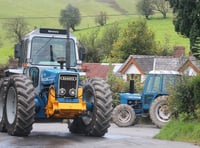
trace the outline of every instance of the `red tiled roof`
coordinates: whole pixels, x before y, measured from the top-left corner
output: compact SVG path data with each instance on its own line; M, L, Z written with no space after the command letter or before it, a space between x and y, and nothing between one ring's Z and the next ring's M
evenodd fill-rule
M86 72L86 76L89 78L99 77L100 78L106 79L109 69L109 65L103 65L100 63L83 63L82 65L83 69L82 71Z

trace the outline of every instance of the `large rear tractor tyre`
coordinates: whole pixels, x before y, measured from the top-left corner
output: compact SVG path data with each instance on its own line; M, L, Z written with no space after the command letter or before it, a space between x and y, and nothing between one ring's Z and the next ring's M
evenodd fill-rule
M87 112L82 116L74 119L74 120L69 126L69 130L74 133L79 133L90 136L94 136L99 137L104 136L110 126L111 117L112 109L112 95L110 90L110 86L103 80L101 79L95 78L93 79L88 79L82 82L83 90L83 100L84 98L87 103L89 107L90 106Z
M169 123L170 118L170 114L169 107L167 101L167 97L169 96L160 96L154 100L150 108L150 117L152 121L157 127L162 128L168 121Z
M84 130L83 130L84 128L83 124L84 125L81 117L78 117L74 119L69 119L68 122L68 127L70 132L76 134L84 134Z
M6 132L7 130L6 131L5 116L5 94L7 83L6 79L2 79L1 81L0 79L0 132Z
M8 134L15 136L28 136L32 129L32 125L34 121L35 110L34 93L34 88L32 84L32 81L25 76L19 75L13 75L9 77L8 82L6 93L5 102L6 103L5 108L5 119Z
M125 104L121 104L117 106L116 106L113 111L112 117L113 121L117 126L122 127L126 127L130 126L134 124L136 120L136 117L134 109L129 105Z

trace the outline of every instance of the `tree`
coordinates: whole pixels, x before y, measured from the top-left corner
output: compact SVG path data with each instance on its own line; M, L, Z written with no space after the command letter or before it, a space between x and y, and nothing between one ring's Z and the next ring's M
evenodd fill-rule
M22 37L28 32L29 32L28 25L28 23L23 19L25 18L19 17L16 18L7 20L8 21L4 22L3 27L7 32L7 34L6 35L8 39L11 39L15 41L16 42L21 42Z
M113 48L111 52L112 54L112 62L123 62L127 59L129 55L136 54L147 55L160 54L156 46L156 43L154 39L154 33L150 30L148 28L145 20L139 20L137 21L133 21L129 23L122 33L122 36L113 44Z
M106 12L102 12L101 10L100 14L95 17L95 22L102 26L106 24L107 18L108 18Z
M81 20L80 12L78 8L74 7L73 6L69 4L66 8L61 10L60 15L59 23L65 28L66 28L67 24L67 22L70 27L74 31L76 30L75 27L76 26L80 24Z
M105 29L100 32L100 28L95 29L85 35L80 36L79 38L81 45L85 48L87 53L86 56L86 61L89 62L103 62L101 61L108 62L111 55L112 46L115 41L117 41L117 40L119 36L120 29L117 23L114 23L114 24L110 26L106 26Z
M123 78L115 76L117 75L113 73L113 67L110 63L109 68L109 72L107 76L107 81L110 86L111 90L113 93L112 92L113 103L114 107L118 105L120 102L119 93L122 92L128 92L129 87L129 83L123 80Z
M200 36L200 1L198 0L167 0L169 1L175 15L174 18L173 22L175 27L175 31L179 33L184 36L188 37L190 40L190 48L192 52L196 57L200 59L198 51L200 50L200 48L194 48L195 45L197 41Z
M197 37L193 44L193 47L192 45L191 49L195 54L193 55L199 59L200 59L200 37Z
M101 61L102 55L103 53L101 49L100 48L99 44L100 42L98 38L99 32L99 28L93 30L89 33L87 33L87 35L80 36L79 40L80 40L81 45L86 49L86 62L95 62L97 63Z
M119 37L120 32L120 28L118 24L116 23L112 24L114 25L108 26L107 26L103 31L101 39L100 38L101 47L103 50L103 56L104 58L102 59L106 61L104 62L108 62L108 58L109 59L111 55L111 51L113 47L113 43L116 42Z
M152 15L153 15L154 11L153 13L152 0L139 0L137 5L137 9L140 14L145 16L147 20L148 18L149 20L149 16Z
M173 54L172 55L173 49L173 48L170 44L170 35L169 34L165 34L165 36L164 40L165 38L163 46L161 48L161 55L164 56L172 56Z
M163 18L166 18L167 16L167 14L170 8L169 2L165 0L155 0L151 1L153 2L153 9L160 12L163 16Z

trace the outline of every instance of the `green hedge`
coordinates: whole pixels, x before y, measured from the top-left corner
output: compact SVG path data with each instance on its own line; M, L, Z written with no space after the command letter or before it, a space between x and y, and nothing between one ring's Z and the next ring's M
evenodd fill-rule
M172 117L177 118L178 118L184 121L191 120L200 120L200 75L193 77L189 77L183 76L179 83L177 85L175 89L171 91L169 98L169 103L170 109L172 113Z

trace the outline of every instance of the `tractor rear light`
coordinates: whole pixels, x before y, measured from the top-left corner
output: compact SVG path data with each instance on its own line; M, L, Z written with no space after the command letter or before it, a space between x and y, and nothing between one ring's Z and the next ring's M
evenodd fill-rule
M81 68L81 69L82 72L86 72L87 70L87 66L86 65L82 65Z
M26 68L28 66L27 63L23 63L22 66L24 68Z

